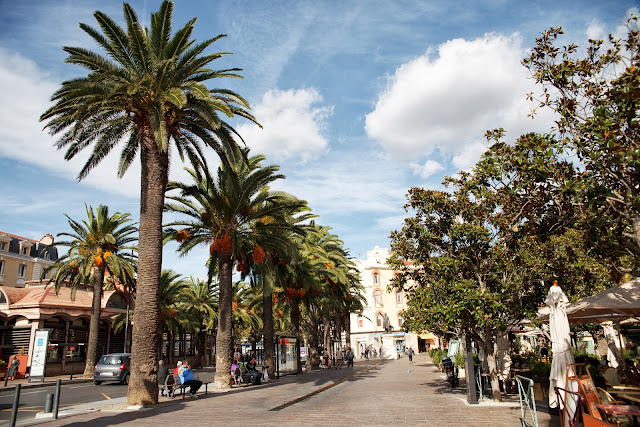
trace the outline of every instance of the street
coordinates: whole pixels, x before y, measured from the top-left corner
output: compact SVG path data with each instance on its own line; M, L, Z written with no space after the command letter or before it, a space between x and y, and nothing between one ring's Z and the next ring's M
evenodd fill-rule
M94 385L91 381L87 383L71 384L62 385L61 389L60 406L61 409L68 406L111 399L125 396L127 392L127 385L121 385L117 383L105 383L99 386ZM34 418L36 413L44 411L46 395L55 393L55 385L36 388L22 388L20 396L20 401L17 421ZM0 426L4 426L9 424L14 396L13 391L2 391L0 394Z

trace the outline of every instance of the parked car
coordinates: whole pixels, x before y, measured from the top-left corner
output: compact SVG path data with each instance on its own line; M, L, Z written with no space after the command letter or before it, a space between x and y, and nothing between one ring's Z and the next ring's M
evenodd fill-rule
M94 368L94 384L99 386L102 382L115 381L128 385L130 372L130 353L115 353L102 356Z

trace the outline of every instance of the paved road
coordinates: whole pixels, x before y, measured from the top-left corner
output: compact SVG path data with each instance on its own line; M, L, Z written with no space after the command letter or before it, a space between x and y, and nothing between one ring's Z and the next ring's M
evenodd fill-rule
M103 385L97 386L91 383L67 384L61 387L60 409L84 403L115 399L126 396L128 386L115 383L104 383ZM34 388L25 388L21 390L18 417L18 421L34 418L36 413L44 411L46 395L55 393L55 385L51 386ZM14 395L13 391L2 391L0 394L0 426L8 425L10 419Z
M122 411L125 405L107 410L70 416L59 420L43 422L42 426L104 426L117 425L137 427L179 424L184 425L226 425L238 423L250 425L369 425L386 426L390 425L487 426L495 427L520 425L520 409L518 404L496 404L489 402L471 406L466 403L463 388L451 390L444 377L422 354L414 358L416 363L409 365L407 358L393 361L357 361L354 369L324 370L296 376L288 376L269 384L235 388L228 392L215 392L199 398L175 399L170 402L164 400L153 408L134 411ZM560 426L558 418L538 411L539 426Z

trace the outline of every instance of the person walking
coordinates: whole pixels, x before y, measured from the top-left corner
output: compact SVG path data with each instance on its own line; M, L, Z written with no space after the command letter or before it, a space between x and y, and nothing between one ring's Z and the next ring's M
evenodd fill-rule
M354 359L355 355L353 350L349 347L347 347L347 351L346 355L347 359L347 367L353 367Z
M13 358L9 367L6 374L7 375L9 380L15 380L15 376L17 375L20 362L15 356L12 356Z
M414 351L412 347L410 347L408 351L408 354L409 362L412 363L412 359L414 354Z

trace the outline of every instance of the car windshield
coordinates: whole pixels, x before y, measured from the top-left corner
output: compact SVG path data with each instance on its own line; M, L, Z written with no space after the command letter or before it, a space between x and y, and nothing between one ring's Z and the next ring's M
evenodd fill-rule
M104 365L118 365L123 363L123 358L120 356L105 355L100 359L99 364Z

